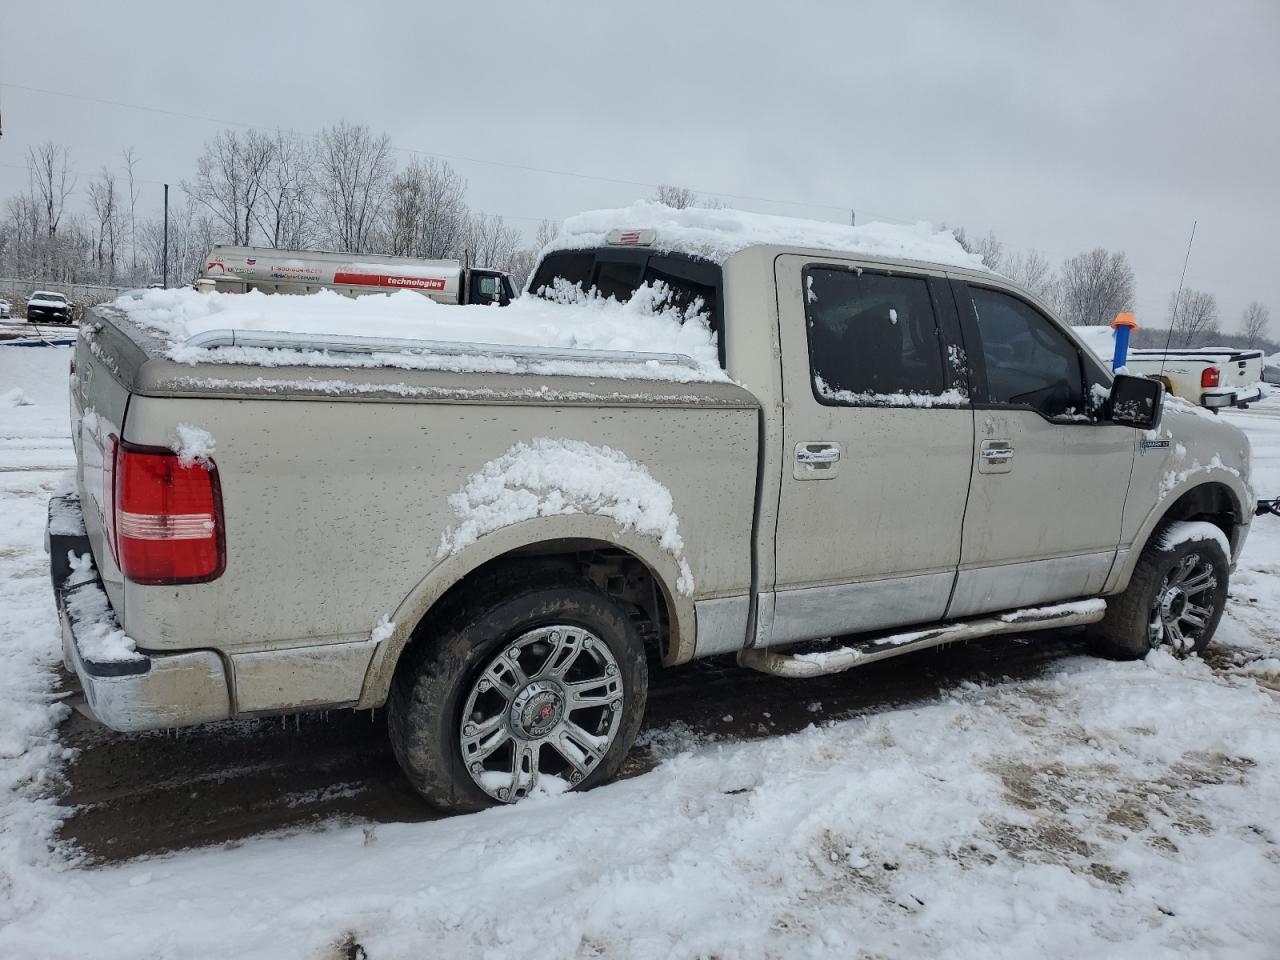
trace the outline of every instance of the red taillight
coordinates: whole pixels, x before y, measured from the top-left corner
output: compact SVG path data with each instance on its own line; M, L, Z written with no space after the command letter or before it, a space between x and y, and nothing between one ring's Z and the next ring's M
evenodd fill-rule
M1219 387L1220 382L1220 369L1215 366L1209 366L1202 371L1201 380L1201 388L1207 388Z
M118 567L126 579L139 584L170 584L207 582L220 576L225 566L225 554L220 487L215 466L197 462L185 467L174 452L160 448L136 446L112 437L108 456L114 476L110 506L103 506L110 515L108 535Z

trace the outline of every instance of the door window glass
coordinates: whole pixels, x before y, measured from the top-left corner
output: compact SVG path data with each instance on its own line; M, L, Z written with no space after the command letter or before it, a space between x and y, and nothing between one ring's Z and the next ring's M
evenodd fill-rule
M957 391L944 391L944 374L938 332L927 283L923 278L835 268L813 267L804 270L804 292L812 374L816 398L823 404L870 406L926 406L962 403L967 399Z
M989 403L1032 407L1048 418L1070 418L1086 416L1080 355L1074 344L1046 317L1024 301L1000 291L968 287L982 347Z

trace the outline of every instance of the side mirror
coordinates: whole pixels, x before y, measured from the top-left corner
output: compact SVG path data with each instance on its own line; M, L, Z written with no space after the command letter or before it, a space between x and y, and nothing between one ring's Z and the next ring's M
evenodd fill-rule
M1106 419L1114 423L1146 430L1157 429L1161 419L1165 389L1161 382L1147 378L1124 375L1117 375L1114 380L1106 410Z

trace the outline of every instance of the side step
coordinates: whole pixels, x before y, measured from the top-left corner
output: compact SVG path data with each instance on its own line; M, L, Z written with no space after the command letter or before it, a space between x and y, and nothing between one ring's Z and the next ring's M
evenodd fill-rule
M857 646L846 646L815 652L792 654L776 652L766 648L748 648L738 653L738 664L778 677L793 678L809 678L837 673L882 659L958 641L990 636L1088 624L1102 620L1107 604L1101 597L1047 606L1011 611L992 617L942 624L914 631L871 637Z

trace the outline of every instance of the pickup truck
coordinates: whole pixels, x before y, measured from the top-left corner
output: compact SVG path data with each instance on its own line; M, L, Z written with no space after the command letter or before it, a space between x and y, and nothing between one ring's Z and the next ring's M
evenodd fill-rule
M72 305L63 294L50 291L34 291L28 300L26 306L26 320L30 323L58 323L73 324Z
M1130 351L1126 363L1129 372L1134 375L1147 376L1164 384L1169 393L1213 410L1229 407L1245 408L1265 395L1263 385L1263 351L1225 347L1199 347L1184 349L1142 349Z
M1254 510L1245 435L1145 379L1112 375L1042 301L985 268L947 233L874 224L856 227L644 204L574 217L542 256L526 293L505 310L438 306L406 293L349 300L330 293L290 297L143 290L92 310L75 351L70 393L78 471L49 504L48 544L68 666L80 677L87 706L105 725L124 732L325 708L385 709L393 749L412 786L432 804L455 811L518 801L533 792L592 787L617 772L640 727L650 671L717 654L777 676L809 678L972 637L1085 625L1096 651L1114 658L1201 651L1213 636Z
M1164 385L1168 393L1215 411L1227 405L1247 408L1248 404L1265 396L1265 371L1262 351L1224 347L1200 347L1184 349L1130 349L1124 361L1127 373L1157 380ZM1115 346L1112 328L1101 326L1076 326L1074 331L1105 365L1112 365Z

